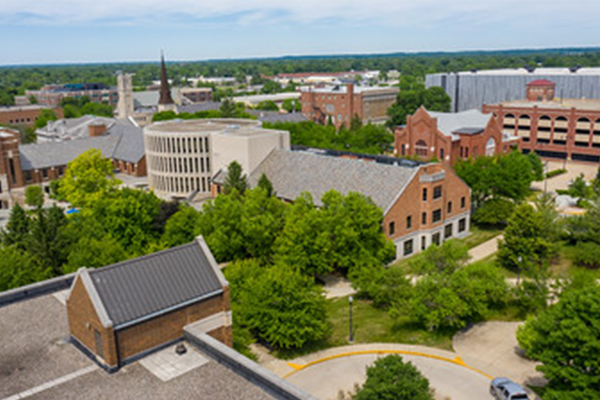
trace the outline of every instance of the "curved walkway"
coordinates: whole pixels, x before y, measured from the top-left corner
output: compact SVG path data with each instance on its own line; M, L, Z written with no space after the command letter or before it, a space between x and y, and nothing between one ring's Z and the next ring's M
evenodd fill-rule
M488 395L489 382L492 376L483 371L467 365L456 353L422 346L417 346L381 343L382 344L365 344L345 346L326 350L293 360L286 364L292 369L283 375L287 380L323 400L334 399L338 398L339 392L349 392L354 390L356 385L362 384L366 377L366 367L372 364L376 359L391 354L400 354L405 360L413 363L429 380L431 385L436 391L436 398L443 399L485 399Z

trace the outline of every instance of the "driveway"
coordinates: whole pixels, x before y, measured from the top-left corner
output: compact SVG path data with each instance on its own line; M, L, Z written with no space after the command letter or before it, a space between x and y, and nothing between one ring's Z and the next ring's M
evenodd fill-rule
M348 393L355 390L356 385L361 385L366 378L366 367L373 364L376 359L395 353L401 355L405 361L410 361L429 379L431 387L435 389L437 399L441 400L482 399L490 398L488 390L491 377L484 372L469 368L452 352L420 346L415 346L392 344L370 344L364 345L345 346L316 353L306 357L295 360L289 363L297 369L287 374L285 379L323 400L333 400L338 398L340 392Z

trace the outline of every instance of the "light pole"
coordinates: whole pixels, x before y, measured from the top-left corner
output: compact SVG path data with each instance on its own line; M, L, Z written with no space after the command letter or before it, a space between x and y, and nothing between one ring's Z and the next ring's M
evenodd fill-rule
M519 286L520 280L521 265L523 258L522 260L522 256L519 256L518 258L517 273L518 271L517 280L517 286Z
M349 343L353 343L353 332L352 317L352 313L353 297L351 296L349 296Z

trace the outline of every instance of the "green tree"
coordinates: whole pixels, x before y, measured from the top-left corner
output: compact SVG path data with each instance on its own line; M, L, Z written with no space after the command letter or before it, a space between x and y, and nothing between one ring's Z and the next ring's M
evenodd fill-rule
M90 149L83 153L68 164L65 176L61 181L59 194L76 207L87 207L112 192L121 183L114 178L113 166L110 160L102 156L100 150L94 149Z
M267 94L271 94L281 92L282 90L281 86L280 84L276 82L271 80L266 80L268 81L265 81L261 90L261 93Z
M407 116L415 113L421 105L429 111L450 112L451 100L442 88L438 87L432 87L428 89L421 85L415 85L412 89L402 90L397 94L396 102L386 111L389 118L387 124L391 129L399 125L405 124Z
M167 110L169 111L161 111L154 114L151 121L156 122L165 121L174 119L178 116L176 112L171 110Z
M273 189L273 186L271 182L268 178L265 173L262 173L259 179L258 183L258 187L264 189L267 194L270 197L275 195L275 193Z
M235 195L219 195L214 200L204 203L202 211L201 232L217 261L222 262L242 259L246 258L245 243L241 230L241 222L243 207L242 199Z
M167 220L164 235L161 237L168 247L172 247L188 243L194 240L201 233L202 215L191 206L181 205L179 210Z
M36 185L26 186L25 195L25 203L31 207L40 208L44 205L44 195L43 191L41 187Z
M366 381L353 398L356 400L434 400L434 395L433 390L429 387L429 382L412 363L403 361L402 357L397 355L390 355L375 361L374 365L367 367L367 377Z
M98 239L93 237L81 237L75 244L71 246L67 258L66 264L63 268L64 273L76 272L80 267L93 268L97 268L113 264L127 259L128 257L126 252L119 242L109 235L103 237Z
M593 189L592 188L585 179L584 175L580 173L569 185L569 194L574 197L585 199L587 199L591 197L593 193Z
M509 219L512 215L515 209L515 203L510 200L502 198L492 198L483 203L480 207L476 209L472 216L473 221L481 225L493 225L506 224Z
M0 292L36 282L50 277L51 275L38 264L34 262L34 259L27 253L13 246L0 247Z
M266 100L258 103L255 107L256 110L271 111L279 111L279 108L275 102L271 100Z
M6 227L2 231L1 237L3 246L9 246L13 245L18 249L23 251L27 249L26 240L30 231L30 219L24 209L17 203L16 203L11 210L9 218Z
M545 269L551 257L555 255L557 251L556 243L551 240L547 235L546 229L547 225L542 214L534 209L530 204L522 204L516 208L515 212L508 222L507 228L504 232L504 238L499 241L498 262L505 267L514 270L520 270L531 276L535 276Z
M470 258L467 246L462 242L455 240L450 240L445 242L440 246L435 245L431 246L410 261L411 268L416 272L422 274L442 273L451 274L455 271L465 266Z
M264 269L262 273L247 280L243 289L232 287L232 291L241 289L238 311L243 324L258 336L277 348L288 349L301 347L308 342L320 340L325 336L328 330L328 326L325 306L326 302L321 290L311 279L302 275L294 269L286 266L273 266Z
M237 113L237 109L235 103L229 98L224 98L221 103L220 110L222 118L231 118L235 117Z
M232 161L228 166L227 171L227 175L223 184L223 188L224 194L230 194L235 189L239 194L243 195L246 190L248 189L248 185L246 175L243 173L241 165L236 161Z
M64 250L65 246L64 236L61 233L61 229L68 223L62 209L56 206L53 206L47 209L40 209L31 221L30 228L30 234L27 239L27 250L34 258L37 264L44 270L50 269L54 275L62 275L62 266L65 261L66 255Z
M282 104L282 109L283 109L289 112L289 113L298 112L298 113L302 111L302 106L300 100L292 99L285 99Z
M41 109L40 113L35 122L35 127L39 129L45 127L48 123L50 121L56 121L58 118L56 114L53 110L49 109Z
M528 319L525 324L518 329L517 336L520 345L529 357L542 363L538 368L549 381L543 398L552 400L575 399L596 399L600 390L600 323L600 287L594 283L590 283L582 288L567 290L561 297L558 303L549 307L544 311Z

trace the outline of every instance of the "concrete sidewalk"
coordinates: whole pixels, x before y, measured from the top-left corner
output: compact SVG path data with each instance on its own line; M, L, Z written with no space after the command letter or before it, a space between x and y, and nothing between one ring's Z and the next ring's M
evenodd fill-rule
M492 255L498 251L498 241L503 239L503 235L501 234L469 250L469 255L471 256L470 263L476 262L486 258Z

